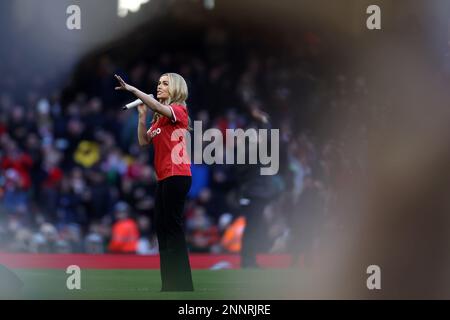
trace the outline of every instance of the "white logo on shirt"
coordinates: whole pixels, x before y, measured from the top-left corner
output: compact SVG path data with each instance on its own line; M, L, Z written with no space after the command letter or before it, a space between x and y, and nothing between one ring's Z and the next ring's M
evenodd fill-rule
M150 135L152 139L153 138L157 135L161 133L161 128L158 128L152 131L151 131Z

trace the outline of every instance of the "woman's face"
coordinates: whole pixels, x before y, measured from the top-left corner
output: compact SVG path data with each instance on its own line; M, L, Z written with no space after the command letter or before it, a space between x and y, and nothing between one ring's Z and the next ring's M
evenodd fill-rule
M160 99L165 100L169 98L169 80L168 76L164 75L159 80L157 88L157 98Z

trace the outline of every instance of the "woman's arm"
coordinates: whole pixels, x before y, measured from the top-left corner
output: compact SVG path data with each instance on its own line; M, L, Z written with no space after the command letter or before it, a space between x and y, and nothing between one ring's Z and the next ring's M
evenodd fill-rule
M152 142L152 138L147 135L146 122L147 114L147 110L146 106L142 104L138 106L139 115L138 124L138 138L139 144L140 146L144 146L148 145Z
M131 92L147 106L154 111L169 118L169 119L173 119L173 115L171 109L167 106L160 103L160 102L136 88L132 86L127 84L119 75L114 75L119 82L120 86L115 88L117 90L122 90Z

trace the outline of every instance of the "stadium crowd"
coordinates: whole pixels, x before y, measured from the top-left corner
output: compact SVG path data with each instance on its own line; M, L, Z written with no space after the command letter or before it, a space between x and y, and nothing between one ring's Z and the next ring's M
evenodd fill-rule
M340 230L339 218L334 210L339 193L339 185L351 178L355 168L364 168L364 159L345 150L350 137L337 135L333 125L352 126L354 135L367 136L367 127L359 114L361 105L355 104L355 95L361 103L368 92L364 77L335 72L327 73L320 69L321 42L317 34L305 33L302 38L301 49L292 54L277 55L273 50L226 50L233 47L232 43L217 45L217 39L205 50L170 50L137 60L106 53L93 57L77 78L66 88L57 87L50 75L41 74L27 81L26 92L22 91L24 79L10 71L0 81L0 250L14 252L102 253L111 252L134 252L140 254L157 254L158 250L152 220L156 180L152 163L152 148L139 148L136 137L137 114L135 110L121 111L121 105L132 97L114 91L114 72L123 75L130 83L149 92L153 91L162 72L175 71L187 79L190 92L188 106L191 120L202 121L203 128L247 128L253 125L247 109L256 106L267 112L272 120L272 128L280 128L280 171L272 180L278 191L261 215L264 222L264 252L305 252L317 245L324 228ZM186 233L191 252L238 252L245 220L241 216L238 204L238 176L233 165L192 164L193 182L186 208Z

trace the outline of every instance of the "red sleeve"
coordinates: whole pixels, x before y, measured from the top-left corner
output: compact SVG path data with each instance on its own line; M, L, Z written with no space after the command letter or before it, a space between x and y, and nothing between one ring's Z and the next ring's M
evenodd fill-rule
M170 107L173 115L173 119L171 119L172 123L180 122L180 123L188 125L188 117L187 110L185 106L173 104L174 105L169 105L169 109Z

